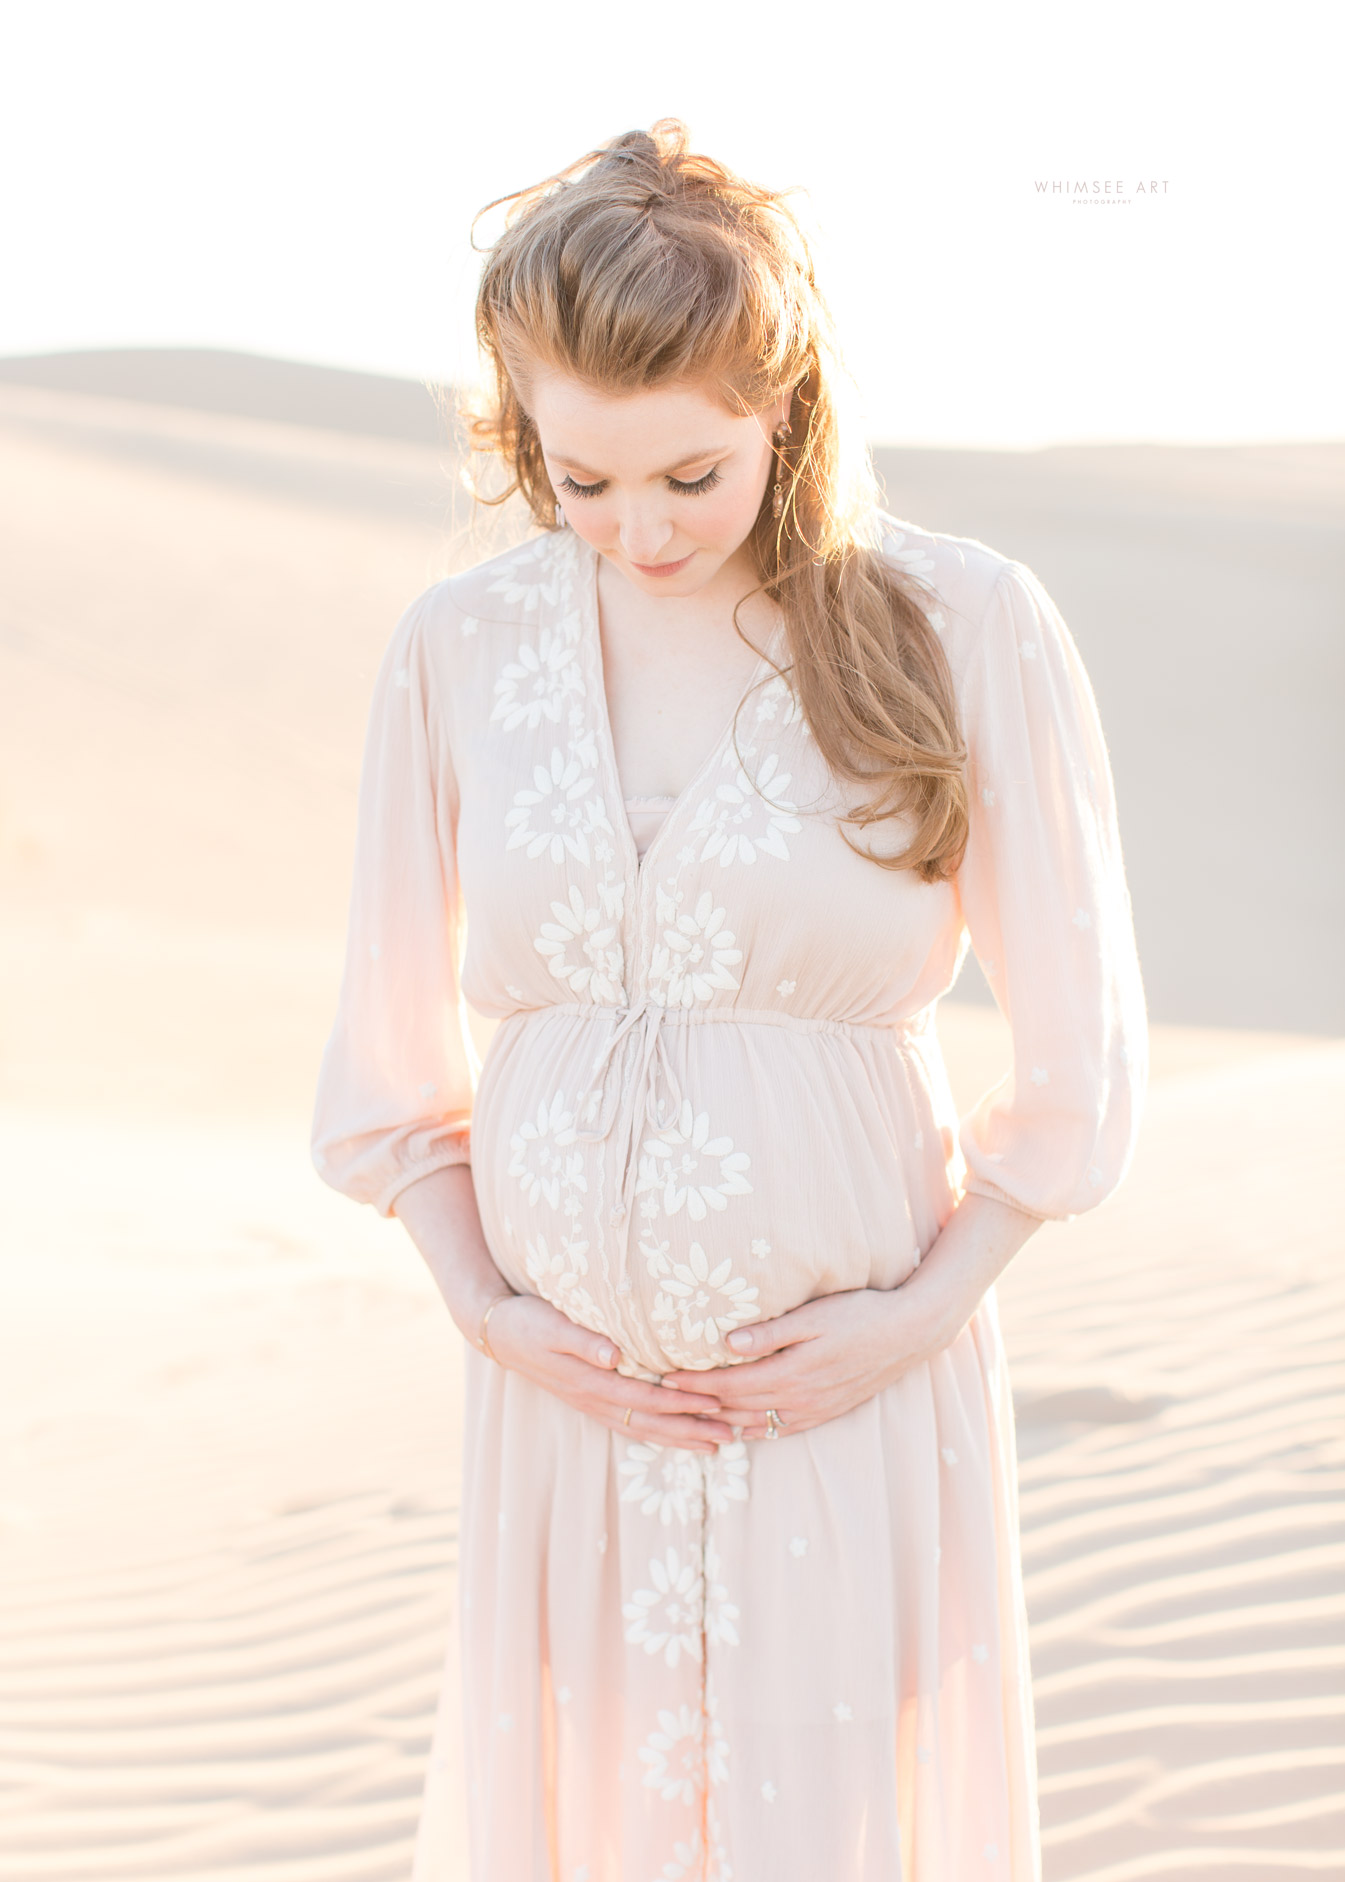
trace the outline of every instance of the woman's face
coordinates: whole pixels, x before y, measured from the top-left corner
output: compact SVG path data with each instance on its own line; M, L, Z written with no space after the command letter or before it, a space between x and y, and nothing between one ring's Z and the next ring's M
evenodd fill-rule
M743 417L730 413L708 387L679 385L614 395L560 373L538 373L531 379L529 404L550 478L569 524L637 588L648 595L692 596L708 586L723 571L752 580L749 538L775 465L770 436L785 414L788 393L767 410Z

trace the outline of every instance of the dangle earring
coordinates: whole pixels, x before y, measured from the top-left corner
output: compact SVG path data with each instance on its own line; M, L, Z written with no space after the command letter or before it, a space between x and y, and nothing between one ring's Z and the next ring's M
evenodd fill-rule
M783 475L785 462L784 455L784 448L792 433L790 424L786 419L778 426L773 434L773 443L776 449L777 461L772 497L772 515L778 521L783 513L785 498Z
M563 529L566 524L565 514L561 505L557 502L555 505L555 525L557 529Z

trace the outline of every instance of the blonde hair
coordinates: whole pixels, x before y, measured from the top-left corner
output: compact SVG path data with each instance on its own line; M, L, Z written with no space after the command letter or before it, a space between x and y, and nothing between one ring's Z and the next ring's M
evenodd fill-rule
M710 384L731 410L759 413L792 385L791 436L777 451L786 491L783 514L774 518L769 484L752 535L760 589L779 605L786 623L790 675L804 716L832 773L869 788L844 819L860 827L900 816L909 819L910 839L897 856L851 846L883 867L913 870L930 882L951 875L960 864L967 833L965 761L949 664L922 603L933 599L912 576L894 571L872 544L872 518L879 497L866 450L853 446L838 412L839 357L804 235L780 194L749 184L709 158L689 152L685 126L667 119L618 138L543 181L487 206L510 205L504 230L487 255L476 305L476 330L490 382L486 407L467 414L471 443L503 461L508 483L489 503L521 492L539 526L555 528L555 497L525 400L529 367L558 370L608 390L627 391L671 384Z

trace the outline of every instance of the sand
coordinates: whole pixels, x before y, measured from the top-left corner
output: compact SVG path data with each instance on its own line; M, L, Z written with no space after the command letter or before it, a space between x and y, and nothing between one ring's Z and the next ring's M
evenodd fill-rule
M448 451L403 435L330 431L98 395L0 386L0 1619L0 1877L10 1882L405 1879L453 1601L459 1376L457 1338L401 1231L323 1190L306 1162L306 1111L338 974L360 735L371 670L400 606L470 545L455 533ZM1258 1030L1201 1024L1209 955L1198 929L1146 948L1146 972L1174 994L1155 1030L1155 1086L1134 1171L1105 1209L1034 1237L1000 1287L1020 1415L1025 1576L1032 1624L1047 1882L1286 1877L1345 1868L1345 1307L1337 1151L1345 1126L1345 1046L1307 968L1328 955L1302 904L1304 971L1279 1004L1258 985ZM1145 463L1133 453L1122 468L1154 520L1122 524L1129 552L1164 566L1173 500L1236 509L1283 465ZM1063 495L1035 522L1022 490L1042 465L989 453L962 468L965 500L1064 540ZM1005 1028L990 1008L947 1002L941 1023L959 1095L974 1096L1005 1062ZM1094 474L1097 595L1073 610L1097 636L1111 589L1118 466L1065 466L1074 505ZM1285 518L1338 515L1334 464L1293 446ZM1143 722L1143 674L1108 723ZM1131 816L1157 829L1156 783Z

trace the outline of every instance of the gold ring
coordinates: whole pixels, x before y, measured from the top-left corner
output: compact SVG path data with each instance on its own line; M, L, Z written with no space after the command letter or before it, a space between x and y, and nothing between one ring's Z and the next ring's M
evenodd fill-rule
M769 1440L778 1438L783 1422L776 1411L772 1408L768 1408L766 1412L766 1435Z
M632 1408L628 1406L624 1414L622 1422L624 1426L629 1426L632 1414Z

